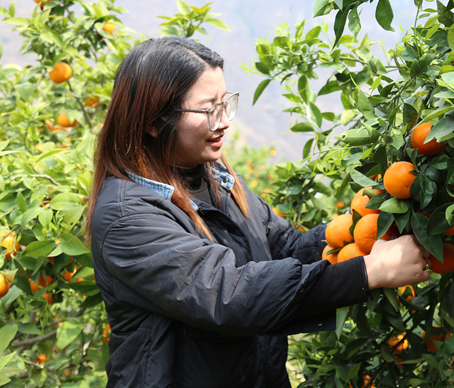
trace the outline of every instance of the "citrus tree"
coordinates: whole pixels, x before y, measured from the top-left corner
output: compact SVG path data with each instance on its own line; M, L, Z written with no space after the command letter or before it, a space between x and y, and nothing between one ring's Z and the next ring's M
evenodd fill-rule
M431 281L398 289L374 290L366 304L338 310L336 331L295 337L291 341L289 362L295 375L302 378L299 386L336 387L352 386L407 387L449 387L453 385L454 329L454 243L452 235L454 202L453 137L454 66L453 3L414 1L415 22L396 47L388 50L384 59L373 54L372 45L367 35L361 37L361 9L374 1L316 0L314 7L314 17L335 12L334 35L325 23L306 31L304 21L291 29L284 25L277 29L273 40L259 39L256 46L258 60L250 70L265 77L256 89L255 98L259 98L271 81L282 83L285 97L293 104L287 111L295 118L291 131L311 133L311 138L302 147L302 162L278 167L276 171L278 178L273 194L274 203L287 205L294 219L300 218L307 227L332 220L326 235L329 246L324 255L333 263L368 253L376 238L390 239L405 234L414 234L420 244L431 253ZM395 24L390 0L379 0L375 5L376 22L387 31ZM336 215L317 205L319 199L350 203L348 214ZM333 104L334 99L339 101L341 113L321 110L326 97ZM327 72L326 82L314 81Z
M93 147L96 135L100 128L109 102L117 66L133 46L145 39L122 24L120 19L123 9L115 5L115 0L91 2L80 0L35 0L36 7L30 17L16 17L14 2L8 9L0 8L3 31L9 25L23 37L21 52L33 55L33 63L24 67L1 63L0 72L0 308L0 386L17 387L82 387L105 386L104 366L108 356L109 325L100 293L96 285L89 246L84 240L84 215L91 184ZM208 23L220 28L228 28L210 10L211 6L193 7L181 0L177 2L180 13L167 18L162 26L164 34L174 23L173 33L188 36L198 33L207 34L202 24Z

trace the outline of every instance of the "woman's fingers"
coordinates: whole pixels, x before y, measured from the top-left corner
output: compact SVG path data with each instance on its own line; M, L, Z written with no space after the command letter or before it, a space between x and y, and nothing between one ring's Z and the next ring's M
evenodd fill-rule
M430 279L430 274L426 271L430 266L429 252L419 244L415 237L410 235L404 235L395 240L387 241L379 240L374 245L370 255L365 257L366 265L370 284L370 288L387 287L393 288L403 286L407 284L416 283Z

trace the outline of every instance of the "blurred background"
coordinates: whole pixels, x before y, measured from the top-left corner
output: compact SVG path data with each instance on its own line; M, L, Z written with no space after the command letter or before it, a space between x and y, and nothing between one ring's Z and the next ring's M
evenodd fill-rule
M289 106L282 94L281 86L276 82L270 84L255 105L251 105L255 89L264 78L257 75L252 75L242 69L243 64L250 69L254 61L256 39L272 39L276 36L275 29L286 22L294 33L293 26L306 19L306 32L314 26L323 22L329 25L328 41L333 38L332 29L335 13L323 18L313 18L312 13L315 1L299 0L234 0L224 1L216 0L211 3L213 13L220 13L220 17L230 28L230 32L207 26L210 38L197 33L194 37L224 57L226 65L225 70L226 83L229 90L240 92L240 103L238 113L231 126L232 133L237 130L240 134L240 141L254 147L274 144L278 152L277 159L296 161L301 159L301 145L305 143L305 134L290 132L289 128L297 119L282 111ZM170 16L179 12L176 0L117 0L115 4L126 9L121 18L124 25L148 37L159 37L160 24L164 21L156 16ZM409 14L408 9L413 11L415 7L409 7L411 0L401 0L393 5L395 32L384 31L377 23L374 16L376 4L365 3L362 9L362 20L370 20L370 23L363 23L360 36L368 34L370 41L383 41L384 48L393 48L414 20L415 15ZM0 33L0 42L3 47L3 54L0 60L1 64L15 63L23 66L33 62L33 56L22 56L19 51L22 44L21 37L3 24ZM32 0L16 0L16 16L26 16L31 14L37 4ZM338 101L331 99L319 101L328 106L330 111L338 114L342 109ZM207 0L185 0L190 6L201 6L207 4ZM0 6L8 8L12 0L0 0ZM376 55L384 58L383 52L379 50ZM320 106L322 111L328 109ZM346 27L345 33L349 33Z

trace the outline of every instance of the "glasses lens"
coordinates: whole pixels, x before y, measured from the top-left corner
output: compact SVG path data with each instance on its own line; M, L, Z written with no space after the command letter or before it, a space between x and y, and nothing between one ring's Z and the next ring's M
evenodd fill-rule
M219 103L212 107L208 112L208 123L210 131L215 131L219 126L222 120L223 109L224 110L229 121L233 120L235 116L237 108L238 102L238 96L239 95L235 94L230 96L226 102L226 105Z
M227 117L228 117L229 121L233 120L234 116L235 117L238 104L238 96L239 95L235 94L231 96L227 102L227 105L225 109Z

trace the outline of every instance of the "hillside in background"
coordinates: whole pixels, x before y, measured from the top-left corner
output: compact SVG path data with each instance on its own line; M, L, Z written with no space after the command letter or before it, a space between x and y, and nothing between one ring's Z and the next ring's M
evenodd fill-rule
M306 31L315 25L323 22L321 18L311 19L314 1L292 0L238 0L212 2L212 11L221 14L220 18L229 25L231 31L219 30L213 27L207 26L211 39L197 34L196 38L223 56L226 62L225 75L228 88L232 91L240 91L240 102L238 114L231 126L231 131L240 131L242 140L249 145L256 147L263 145L276 144L278 152L278 160L289 160L296 161L300 159L302 144L305 144L304 134L291 133L288 128L296 119L281 111L287 107L286 99L281 96L281 89L278 83L272 83L254 106L252 104L253 95L256 87L263 78L254 75L250 75L241 68L243 62L249 67L254 61L256 39L273 39L275 28L286 21L292 27L301 20L307 20ZM159 25L163 20L156 17L160 15L169 16L178 12L176 1L166 0L117 0L116 4L128 9L121 19L126 26L148 37L158 37ZM20 35L11 32L11 25L1 24L0 41L3 47L3 54L0 64L16 63L23 65L34 62L32 56L23 56L18 52L22 44ZM385 32L374 22L363 26L362 33L368 33L371 39L385 40L388 47L392 47L393 42L397 41L399 34L399 22L405 28L405 22L415 15L405 15L406 4L411 0L402 0L399 5L394 5L396 33ZM32 0L17 0L16 5L16 16L28 16L37 4ZM337 106L337 101L327 101L331 111L340 112L341 108ZM190 5L199 6L206 4L207 0L186 0ZM372 20L375 5L365 6L363 12L370 12ZM0 0L0 6L9 7L11 0ZM333 14L324 21L332 25Z

